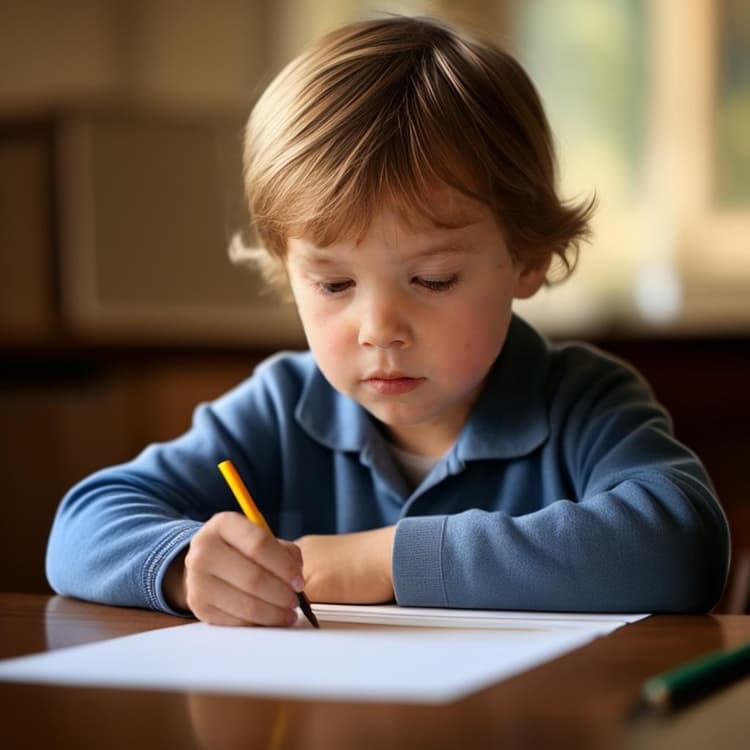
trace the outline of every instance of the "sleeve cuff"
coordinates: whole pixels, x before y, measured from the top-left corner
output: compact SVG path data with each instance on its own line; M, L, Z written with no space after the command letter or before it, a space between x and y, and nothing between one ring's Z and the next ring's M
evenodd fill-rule
M163 582L167 569L176 556L185 549L192 537L200 528L202 524L191 522L166 536L149 557L144 567L144 584L148 606L154 609L168 614L185 617L191 613L173 609L167 602L163 593Z
M398 604L404 606L431 606L438 607L447 606L447 599L442 567L442 548L447 516L427 516L401 519L397 526L394 542L392 570L395 596Z

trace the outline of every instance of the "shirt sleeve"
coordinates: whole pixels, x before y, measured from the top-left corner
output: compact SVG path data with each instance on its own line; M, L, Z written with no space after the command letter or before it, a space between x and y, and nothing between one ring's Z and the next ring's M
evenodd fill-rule
M73 487L63 499L54 520L47 548L46 566L48 582L57 593L108 604L149 608L174 613L162 594L162 582L169 564L186 546L205 521L218 512L238 509L216 465L230 457L256 497L279 498L278 401L284 397L264 386L265 377L257 374L213 403L197 407L190 430L174 441L151 445L130 462L99 471Z
M550 435L535 465L542 474L564 475L571 488L570 497L535 497L533 512L514 516L504 512L470 509L450 515L404 518L398 524L394 545L393 570L397 601L402 605L534 610L609 612L706 612L719 600L726 580L729 558L729 534L726 519L707 476L698 459L672 436L670 421L641 379L623 364L572 354L567 358L561 374L550 382Z

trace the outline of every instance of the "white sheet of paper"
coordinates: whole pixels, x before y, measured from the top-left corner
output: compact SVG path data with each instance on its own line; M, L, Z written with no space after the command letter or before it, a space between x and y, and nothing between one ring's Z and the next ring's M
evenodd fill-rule
M353 701L384 701L430 703L448 702L517 674L581 646L602 634L602 622L574 628L527 627L527 612L518 618L508 617L493 627L441 627L336 625L316 631L305 623L292 629L224 628L198 622L0 662L0 681L46 683L67 685L181 690ZM315 607L323 622L334 610ZM621 620L608 625L610 631L625 623ZM362 608L340 607L343 611ZM436 610L447 614L456 610Z

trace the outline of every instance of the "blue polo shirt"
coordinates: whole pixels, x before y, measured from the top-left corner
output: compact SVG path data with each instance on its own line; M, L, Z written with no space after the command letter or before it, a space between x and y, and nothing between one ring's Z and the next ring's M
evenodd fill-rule
M729 537L726 520L700 461L673 437L669 418L640 377L627 365L582 344L552 345L520 318L514 316L506 343L457 441L417 487L411 491L377 422L360 405L331 388L308 353L281 353L260 364L248 379L214 402L197 407L190 431L170 442L151 445L129 463L101 470L74 487L61 502L51 533L47 556L47 576L55 591L89 600L170 611L161 591L165 569L205 521L216 513L237 508L215 465L231 457L277 536L292 540L302 535L351 532L397 524L393 555L395 600L401 605L536 610L611 612L700 612L709 610L721 596L728 569Z

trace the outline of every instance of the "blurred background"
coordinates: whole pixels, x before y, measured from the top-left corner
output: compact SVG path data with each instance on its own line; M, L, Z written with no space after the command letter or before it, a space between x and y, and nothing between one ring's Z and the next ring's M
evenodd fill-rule
M47 532L59 498L72 483L97 467L128 459L149 442L171 438L187 427L194 404L217 395L249 374L257 361L276 349L305 346L293 310L265 294L257 277L231 266L226 251L235 232L247 233L240 164L242 126L252 104L277 71L311 40L341 23L386 12L439 16L496 40L518 56L540 89L557 142L564 196L599 195L593 238L572 278L517 307L552 338L582 338L630 361L646 376L674 418L676 432L706 463L732 524L736 548L730 585L721 610L744 611L750 586L750 492L746 469L750 452L750 3L744 0L402 0L387 3L349 0L0 0L0 505L0 591L46 591L42 561Z

